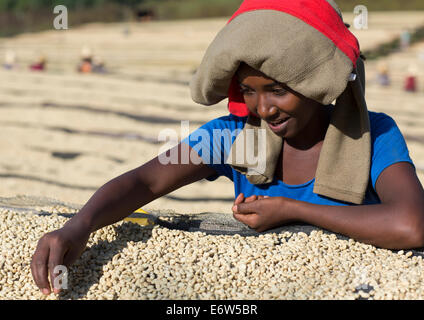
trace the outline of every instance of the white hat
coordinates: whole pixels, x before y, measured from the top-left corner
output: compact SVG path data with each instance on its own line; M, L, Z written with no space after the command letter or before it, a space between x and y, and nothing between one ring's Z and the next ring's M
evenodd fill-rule
M8 64L14 64L16 60L16 55L14 51L10 50L8 50L7 52L6 50L5 57L5 63Z
M81 57L84 58L91 58L92 56L92 51L90 47L86 46L84 46L81 51Z
M418 68L416 64L410 64L408 68L408 74L412 76L417 76L418 74Z
M377 69L380 73L384 73L388 72L388 65L386 61L380 61L377 65Z

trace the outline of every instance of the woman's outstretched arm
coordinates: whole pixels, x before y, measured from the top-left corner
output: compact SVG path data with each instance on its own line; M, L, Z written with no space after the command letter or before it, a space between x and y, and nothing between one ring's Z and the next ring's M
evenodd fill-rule
M390 166L381 173L376 183L376 190L382 204L347 206L318 205L281 197L270 198L244 202L236 201L236 205L233 209L235 218L245 223L259 231L263 231L283 224L295 221L302 221L341 234L345 235L362 242L385 248L398 249L424 247L424 190L412 166L404 161Z
M184 144L180 144L173 149L167 151L168 155L174 152L178 147L178 152L174 153L178 158L175 164L162 164L158 156L140 167L130 171L108 182L98 190L81 210L74 219L84 220L91 232L95 231L105 226L118 222L126 217L137 209L159 198L184 186L200 180L216 173L212 168L202 163L196 152L192 152L191 158L185 161L189 163L184 164L181 155L185 152L191 152L191 148Z
M94 194L78 213L64 225L61 229L45 234L39 241L31 262L31 271L35 282L43 293L48 294L52 291L48 278L49 273L52 285L56 276L53 272L54 268L59 265L69 266L79 258L85 248L89 237L92 232L101 228L119 221L130 215L133 211L166 194L186 185L210 176L216 172L212 168L202 163L197 153L193 152L187 164L182 164L181 157L182 152L191 152L187 145L181 144L171 150L178 150L178 159L177 164L162 164L157 157L140 167L130 171L110 181L97 190ZM170 149L167 153L172 153ZM54 291L58 293L59 289Z

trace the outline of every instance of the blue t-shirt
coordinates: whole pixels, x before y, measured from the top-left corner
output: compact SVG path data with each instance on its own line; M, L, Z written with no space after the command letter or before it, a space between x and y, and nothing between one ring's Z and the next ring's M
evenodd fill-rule
M230 114L210 121L196 130L182 141L190 146L198 153L202 160L216 171L216 174L206 179L212 181L223 175L233 181L236 195L243 192L246 197L253 195L267 195L272 197L281 196L311 203L326 205L355 205L313 193L315 179L299 185L289 185L278 179L268 184L256 185L250 183L244 175L235 170L229 165L225 163L232 145L238 133L240 133L245 125L247 117L238 117ZM394 120L386 114L369 111L372 145L372 157L369 183L364 204L376 204L381 202L375 190L376 181L383 170L394 163L401 162L409 162L415 167L410 157L406 143L403 136Z

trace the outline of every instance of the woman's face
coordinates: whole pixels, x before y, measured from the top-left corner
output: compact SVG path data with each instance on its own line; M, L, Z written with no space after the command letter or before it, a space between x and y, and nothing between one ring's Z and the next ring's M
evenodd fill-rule
M237 72L237 76L246 105L251 112L266 121L273 132L282 137L287 138L294 138L304 129L315 115L318 109L322 105L297 93L281 83L277 82L258 71L243 63Z

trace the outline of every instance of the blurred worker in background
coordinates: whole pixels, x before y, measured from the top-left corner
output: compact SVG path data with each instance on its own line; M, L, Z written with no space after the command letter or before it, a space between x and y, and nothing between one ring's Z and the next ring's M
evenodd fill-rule
M147 22L153 20L155 16L155 14L153 10L140 10L142 9L136 11L137 22Z
M46 68L47 60L45 56L43 55L41 55L36 62L31 65L30 66L30 70L35 71L44 71Z
M16 55L14 51L8 50L10 51L6 51L5 56L5 58L3 66L4 69L9 70L14 69L16 66Z
M107 73L107 68L106 70L105 64L103 60L100 56L94 56L92 62L92 72L95 73L103 74Z
M390 86L391 81L390 80L388 66L387 62L383 61L377 65L377 73L378 71L377 77L377 81L379 85L384 86Z
M92 70L93 58L92 52L90 48L86 46L82 48L81 53L81 60L77 68L78 72L83 73L91 73Z
M403 51L408 49L410 45L411 39L411 33L408 31L410 30L405 30L401 33L400 40L400 49Z
M405 79L404 90L408 92L416 92L417 90L417 78L418 72L417 68L415 64L411 64L408 69L408 73Z

